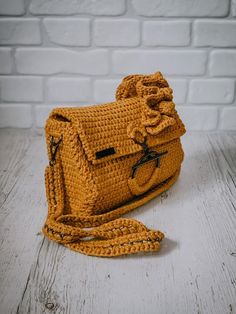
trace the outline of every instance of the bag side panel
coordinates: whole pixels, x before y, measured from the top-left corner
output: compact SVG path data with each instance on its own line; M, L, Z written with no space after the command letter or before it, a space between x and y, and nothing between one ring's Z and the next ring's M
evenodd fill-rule
M62 134L62 141L58 150L56 162L60 162L62 167L63 181L63 186L65 199L64 214L91 214L97 195L96 187L93 181L88 162L77 133L70 122L60 121L53 119L48 119L45 129L46 129L46 137L49 159L50 157L50 137L53 136L58 139Z

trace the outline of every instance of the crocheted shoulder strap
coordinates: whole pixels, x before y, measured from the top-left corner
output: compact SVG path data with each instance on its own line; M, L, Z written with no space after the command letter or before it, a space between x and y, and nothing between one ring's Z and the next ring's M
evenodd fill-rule
M64 199L63 178L61 163L59 157L56 162L46 167L45 176L46 188L46 192L48 203L48 216L42 231L47 237L71 249L88 255L109 257L140 252L158 251L160 247L160 243L164 237L163 233L155 230L151 230L137 220L128 218L117 218L122 215L145 203L169 188L177 179L180 171L180 169L169 179L147 193L141 197L137 197L132 201L109 212L102 214L89 216L81 215L63 214L66 212Z

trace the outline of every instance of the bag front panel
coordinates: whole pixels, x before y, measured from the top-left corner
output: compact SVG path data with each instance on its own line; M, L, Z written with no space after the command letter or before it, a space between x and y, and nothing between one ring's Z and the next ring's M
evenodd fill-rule
M138 153L112 160L91 167L93 180L96 186L97 193L97 198L94 205L93 213L97 214L105 212L115 208L135 197L129 188L128 181L131 174L132 166L139 160L143 153L139 151ZM152 186L153 188L172 176L180 167L184 157L184 155L180 139L176 139L172 141L152 148L152 150L159 152L167 151L168 153L160 158L160 168L158 168L158 178ZM155 160L151 162L143 165L137 170L135 177L139 186L141 186L147 182L156 168Z

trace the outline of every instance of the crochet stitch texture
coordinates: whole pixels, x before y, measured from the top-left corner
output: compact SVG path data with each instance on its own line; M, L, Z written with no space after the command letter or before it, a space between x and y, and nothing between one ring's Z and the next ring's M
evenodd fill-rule
M145 203L169 188L178 178L184 156L180 138L186 131L184 126L176 110L173 100L172 90L160 71L150 75L130 75L125 77L117 89L115 102L78 108L74 107L58 108L53 109L46 122L45 129L47 147L50 163L45 170L45 181L48 206L48 215L42 230L45 236L75 251L89 255L109 257L142 252L158 251L164 235L161 231L150 229L137 220L128 218L118 218L122 215Z

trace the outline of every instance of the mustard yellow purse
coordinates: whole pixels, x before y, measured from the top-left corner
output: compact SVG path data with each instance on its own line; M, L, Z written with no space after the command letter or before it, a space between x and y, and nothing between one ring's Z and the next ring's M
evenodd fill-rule
M46 122L45 128L49 162L45 172L46 193L48 202L48 215L42 230L45 236L73 250L89 255L110 257L147 251L159 251L160 243L164 236L162 232L149 229L137 220L118 217L145 203L166 190L177 180L184 156L180 138L185 132L185 128L176 111L173 99L172 90L160 72L149 75L130 75L125 77L117 89L115 102L84 107L66 107L53 109Z

